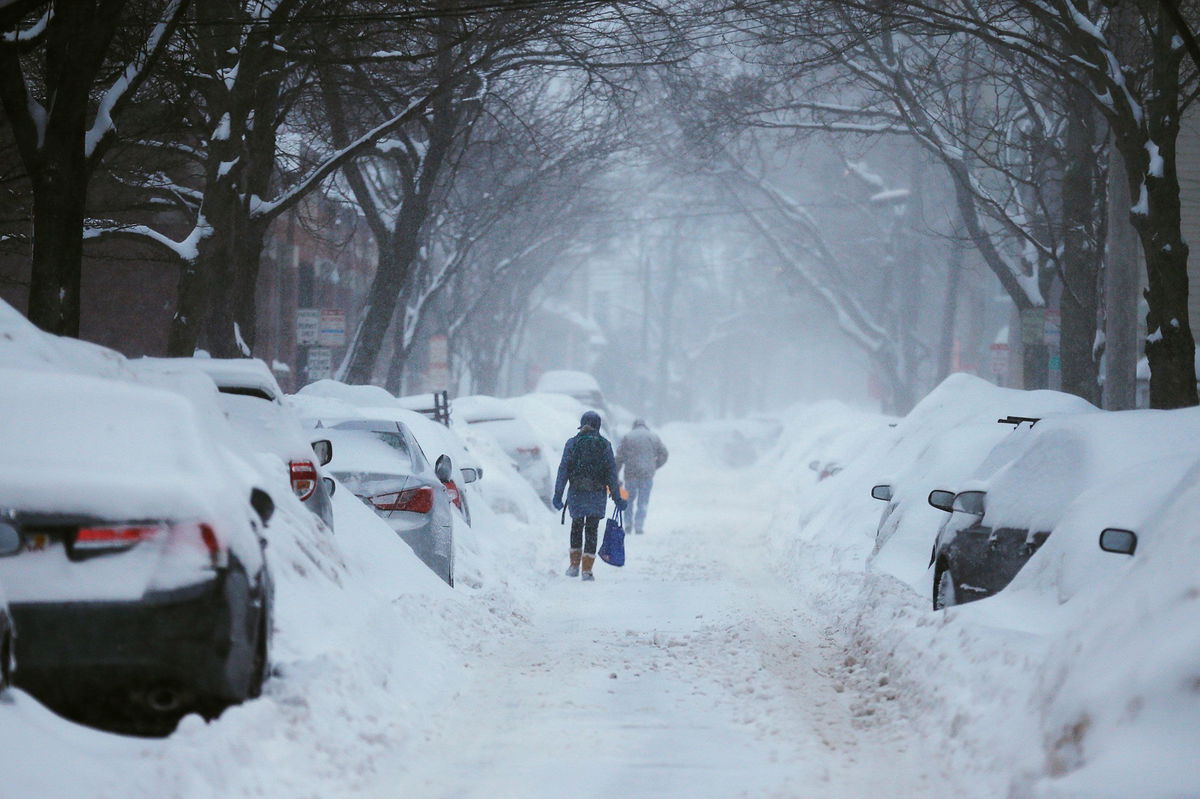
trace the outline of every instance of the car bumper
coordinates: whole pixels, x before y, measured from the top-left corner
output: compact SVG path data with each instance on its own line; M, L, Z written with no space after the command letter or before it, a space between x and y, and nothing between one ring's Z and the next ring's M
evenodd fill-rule
M246 682L247 659L239 627L245 625L244 610L231 601L227 574L211 581L175 590L148 595L136 602L69 602L16 604L11 607L18 636L16 684L36 696L50 701L118 690L146 690L165 686L196 697L242 698Z

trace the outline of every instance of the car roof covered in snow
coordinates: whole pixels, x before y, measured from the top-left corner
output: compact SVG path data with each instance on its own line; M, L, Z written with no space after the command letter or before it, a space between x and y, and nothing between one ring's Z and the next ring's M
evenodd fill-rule
M222 464L204 436L193 405L180 394L125 382L77 375L0 369L0 438L4 443L5 456L0 463L0 505L30 511L80 513L129 519L204 516L222 489Z
M357 406L375 407L385 407L395 405L396 397L382 387L371 385L351 385L330 379L324 379L304 386L297 392L297 396L331 399Z
M452 417L457 421L469 423L504 420L512 420L518 418L517 410L512 403L500 398L484 395L470 395L454 399L451 405L452 409Z
M1200 407L1169 412L1149 410L1070 415L1043 420L1021 434L1002 439L976 471L977 479L962 487L988 490L985 519L987 525L1052 530L1070 503L1088 487L1118 479L1122 474L1172 459L1200 458Z
M564 370L552 370L541 374L535 391L548 393L585 394L602 391L596 379L590 374L582 371Z
M283 393L275 377L265 362L256 358L196 358L143 358L133 361L133 365L159 371L174 372L187 370L203 372L209 376L220 389L239 389L262 392L273 401L279 401Z

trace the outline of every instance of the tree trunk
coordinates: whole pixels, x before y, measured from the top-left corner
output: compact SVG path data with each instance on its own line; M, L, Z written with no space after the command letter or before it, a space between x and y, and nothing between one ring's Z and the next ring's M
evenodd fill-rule
M1179 127L1180 62L1184 51L1173 46L1174 30L1170 24L1161 24L1155 29L1153 91L1149 92L1144 115L1144 129L1130 126L1115 132L1128 171L1131 196L1137 198L1130 217L1141 242L1146 261L1149 288L1145 294L1148 303L1146 353L1151 371L1150 386L1150 407L1164 409L1192 406L1198 404L1195 365L1195 344L1188 318L1188 247L1182 236L1176 150Z
M44 166L34 183L33 222L33 246L28 306L28 319L42 329L58 335L78 337L80 330L82 234L88 177L84 162L82 124L77 137L60 134L61 140L55 141L48 137L44 150Z
M1105 263L1105 380L1103 390L1103 407L1108 410L1134 409L1136 402L1136 371L1140 350L1138 338L1137 304L1140 276L1136 233L1131 225L1128 210L1131 205L1125 167L1120 153L1113 147L1109 155L1108 204L1109 216L1107 253Z
M1093 112L1081 89L1075 88L1069 92L1066 137L1066 157L1062 183L1062 213L1063 247L1060 263L1063 288L1060 299L1061 328L1060 357L1062 372L1062 390L1098 404L1098 371L1094 353L1098 315L1098 277L1101 257L1097 227L1103 227L1095 214L1101 189L1095 165Z
M344 380L352 384L368 384L372 377L376 360L395 312L397 301L410 265L417 252L419 231L425 215L417 212L418 198L411 197L401 212L406 224L398 228L392 239L379 243L379 257L376 272L367 296L368 308L356 334Z

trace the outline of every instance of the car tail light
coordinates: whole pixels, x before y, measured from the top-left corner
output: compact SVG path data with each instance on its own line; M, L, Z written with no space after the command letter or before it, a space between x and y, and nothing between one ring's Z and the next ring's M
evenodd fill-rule
M454 481L448 481L443 484L452 503L462 512L463 509L461 493Z
M530 447L518 447L516 452L532 457L536 457L540 456L540 447L536 446Z
M126 551L144 541L166 537L168 550L202 553L207 564L218 568L227 563L227 550L214 528L206 523L188 523L145 525L120 525L84 527L77 531L73 545L73 551L81 556L103 554L107 552Z
M290 461L289 467L291 483L294 493L301 501L305 501L312 496L316 489L319 478L315 465L311 461L303 460Z
M168 529L161 525L138 525L134 526L118 526L86 527L78 530L74 543L74 550L105 550L128 549L143 541L157 537Z
M434 497L432 488L425 486L371 497L370 501L376 509L386 511L404 511L420 513L427 513L432 510Z

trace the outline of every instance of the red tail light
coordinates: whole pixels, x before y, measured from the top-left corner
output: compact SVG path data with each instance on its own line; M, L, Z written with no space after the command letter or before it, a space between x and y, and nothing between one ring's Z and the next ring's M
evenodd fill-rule
M386 511L404 511L420 513L427 513L432 510L434 497L432 488L424 486L417 488L371 497L370 501L376 509Z
M155 537L165 532L166 528L160 525L131 526L85 527L77 532L74 544L75 550L94 550L127 549L141 542Z
M443 484L452 503L461 511L463 510L462 500L460 491L454 481L448 481Z
M319 476L315 466L311 461L297 460L289 463L291 485L296 496L302 501L306 500L314 494Z
M141 542L164 536L168 537L167 550L188 550L203 552L206 560L215 568L225 565L227 558L226 549L213 527L206 523L181 523L169 525L118 525L80 528L76 534L73 546L74 552L101 555L108 552L129 550Z
M518 447L516 452L534 457L540 456L540 447L536 446L531 447Z

